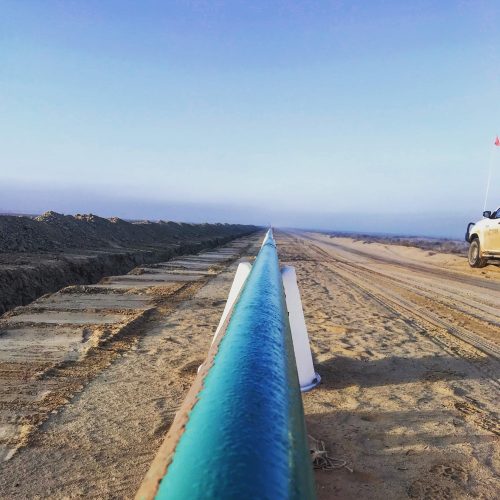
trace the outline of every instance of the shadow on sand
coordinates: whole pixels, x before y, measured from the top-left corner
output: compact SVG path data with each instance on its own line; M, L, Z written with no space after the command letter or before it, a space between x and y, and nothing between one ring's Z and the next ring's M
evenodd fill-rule
M430 356L418 358L411 358L392 356L374 360L354 358L342 356L337 356L315 364L317 371L322 377L322 382L318 389L340 389L351 386L370 387L428 381L433 382L443 380L447 381L480 378L484 375L467 360L448 356Z

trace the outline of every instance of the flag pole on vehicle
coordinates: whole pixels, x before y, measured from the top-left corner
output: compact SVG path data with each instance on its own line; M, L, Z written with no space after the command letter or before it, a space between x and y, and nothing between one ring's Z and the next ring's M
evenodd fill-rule
M500 147L500 139L498 135L497 135L492 148L490 152L489 165L487 182L485 196L483 211L486 211L489 193L491 182L493 170L494 158L496 147Z

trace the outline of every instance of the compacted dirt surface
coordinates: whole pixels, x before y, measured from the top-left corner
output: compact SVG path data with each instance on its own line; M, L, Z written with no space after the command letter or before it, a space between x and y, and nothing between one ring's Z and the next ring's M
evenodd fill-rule
M497 498L499 494L499 396L500 268L493 266L478 270L470 270L464 257L378 242L367 243L318 233L275 232L281 263L296 267L316 368L323 380L317 388L303 395L308 433L325 446L335 468L314 471L319 499L372 499L413 498L426 499ZM136 269L126 275L107 278L97 285L69 287L5 314L0 321L0 470L0 498L133 498L205 356L221 315L238 262L257 255L263 232L235 240L216 249Z

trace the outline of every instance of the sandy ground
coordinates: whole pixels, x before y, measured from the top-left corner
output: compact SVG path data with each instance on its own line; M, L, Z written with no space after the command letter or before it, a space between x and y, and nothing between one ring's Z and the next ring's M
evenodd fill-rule
M324 442L331 456L347 461L347 467L315 473L319 498L417 498L426 499L495 498L499 496L499 391L500 271L496 266L472 271L463 257L377 243L365 244L346 238L279 232L277 238L281 261L296 267L317 370L322 376L322 385L303 396L309 434ZM70 287L5 316L0 327L0 450L5 460L0 466L0 498L132 498L205 356L221 314L238 260L256 255L262 234L240 239L216 251L138 269L125 276L111 278L95 287Z
M282 262L296 266L317 370L324 382L315 390L303 395L309 434L324 441L331 455L347 461L348 467L332 471L316 471L318 498L368 498L372 499L403 498L440 499L475 498L498 498L500 494L498 475L500 466L498 406L499 402L500 274L497 266L473 271L462 257L391 245L365 244L345 238L330 238L317 234L281 235L277 238Z

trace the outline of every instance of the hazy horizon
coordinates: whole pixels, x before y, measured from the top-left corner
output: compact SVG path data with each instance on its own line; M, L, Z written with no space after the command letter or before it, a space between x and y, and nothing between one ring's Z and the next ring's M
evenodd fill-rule
M50 190L43 190L36 196L25 188L22 193L28 197L16 205L20 193L13 189L2 190L0 185L0 214L30 215L41 214L50 210L64 214L91 213L103 217L118 217L129 220L171 220L181 222L226 222L301 229L315 229L327 231L356 232L463 239L466 222L480 220L482 209L477 213L464 211L459 213L448 210L440 214L422 213L401 213L397 214L371 213L318 213L303 211L288 211L270 210L265 208L225 205L215 203L205 204L174 202L157 202L131 198L125 199L118 196L104 196L94 192L85 193L68 190L57 192ZM9 209L4 202L9 206L21 206L27 208L21 210ZM290 224L290 219L296 223Z
M84 3L3 1L0 19L2 68L0 75L0 211L36 214L47 210L135 218L230 222L347 231L363 231L462 238L467 223L481 218L489 166L493 171L488 208L500 206L500 149L493 146L495 135L500 134L500 3L493 1L471 2L322 2L307 4L283 1L259 2L142 2L90 0Z

